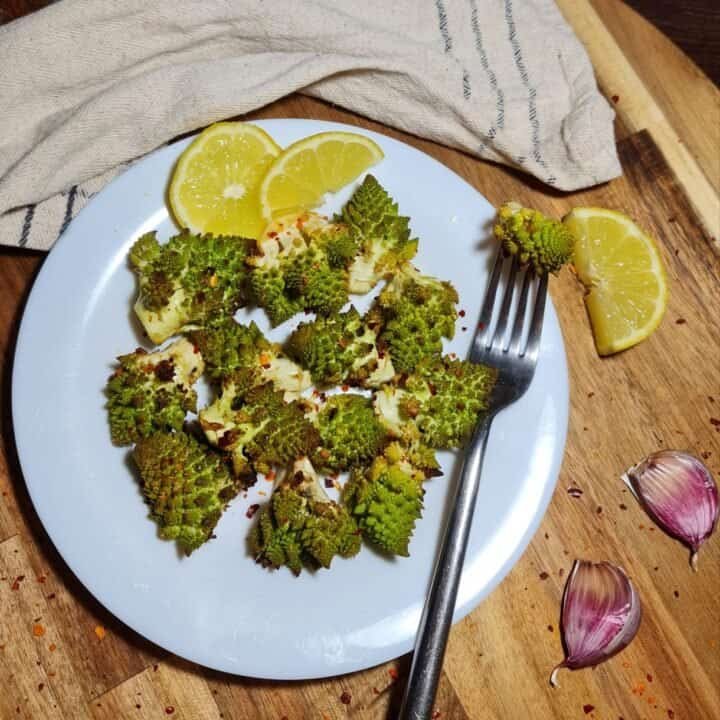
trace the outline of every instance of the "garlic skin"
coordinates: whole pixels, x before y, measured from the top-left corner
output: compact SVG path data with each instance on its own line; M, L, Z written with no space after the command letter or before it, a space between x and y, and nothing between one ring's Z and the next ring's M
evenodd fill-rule
M689 547L691 551L690 564L697 571L697 554L702 543L709 538L717 526L719 509L718 500L718 488L708 468L697 458L685 452L673 450L664 450L652 454L638 464L627 471L623 478L651 518L666 532Z
M567 581L563 597L561 623L566 659L553 669L549 683L556 688L558 671L562 668L574 670L599 664L625 648L635 636L639 627L642 613L639 598L630 580L622 569L607 562L594 563L582 560L576 560Z

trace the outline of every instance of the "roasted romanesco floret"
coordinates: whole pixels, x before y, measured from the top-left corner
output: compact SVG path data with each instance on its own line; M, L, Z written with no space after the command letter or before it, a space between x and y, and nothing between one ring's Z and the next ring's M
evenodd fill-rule
M318 412L315 421L320 435L320 445L312 456L314 465L323 472L333 473L346 471L356 466L365 464L374 458L381 450L386 440L386 430L375 414L371 399L357 394L332 395Z
M412 372L422 360L440 356L443 350L442 337L451 339L454 335L457 316L456 305L458 298L457 292L450 283L422 274L409 263L405 263L379 295L370 315L377 316L382 327L378 344L381 349L388 352L397 371L407 373Z
M286 478L281 481L270 500L261 510L249 537L250 548L257 561L266 567L275 568L286 566L297 576L305 564L329 568L334 556L351 557L360 551L360 532L355 521L344 507L330 500L320 484L318 476L307 458L301 458L296 462Z
M343 209L341 218L347 226L359 249L359 254L353 261L349 268L349 288L351 293L366 294L382 279L392 274L398 266L414 257L417 251L417 239L410 239L409 218L399 215L397 205L373 175L367 175Z
M538 275L558 272L563 265L572 259L574 243L574 237L563 223L546 217L538 211L525 208L514 202L508 202L499 209L494 231L495 236L500 240L506 253L517 256L521 264L529 264Z
M376 387L391 380L395 373L389 355L379 353L377 346L377 334L371 323L365 321L352 305L348 311L306 323L301 323L286 341L285 350L290 357L309 370L315 383L324 387L345 383L360 385L364 387Z
M272 222L257 243L255 251L247 260L251 267L250 284L255 302L266 310L273 326L278 325L299 312L306 311L325 316L337 311L348 301L347 266L354 255L354 245L345 226L340 223L331 223L313 212L299 215L284 216Z
M390 434L403 440L417 432L422 445L439 449L448 449L461 447L471 435L480 415L487 407L489 395L494 385L497 373L492 368L479 364L445 357L439 360L423 362L411 375L407 376L399 387L388 385L380 389L375 396L375 410Z
M147 233L139 238L131 248L129 256L131 266L138 278L139 292L134 309L145 330L152 341L158 344L191 324L198 323L223 315L232 316L245 302L246 258L254 241L236 237L220 237L194 235L186 231L173 237L164 245L158 243L155 232Z
M177 430L181 428L188 411L195 412L197 398L193 385L204 370L203 358L187 340L181 338L164 350L148 353L143 348L118 358L119 366L110 378L106 386L107 404L112 442L117 445L128 445L159 430Z
M234 481L225 463L219 455L184 432L158 432L146 438L139 439L133 452L133 457L139 469L143 494L150 508L150 515L158 524L160 536L164 539L175 540L188 555L212 537L213 530L228 502L237 494L239 487Z
M391 443L387 448L384 455L376 458L368 468L356 468L344 488L343 499L350 513L357 521L366 539L388 553L408 557L408 546L417 520L422 516L425 474L410 463L404 450L396 443Z
M247 382L248 374L241 370L227 377L223 383L221 395L209 406L199 412L200 424L210 444L230 454L235 475L247 486L254 483L254 471L267 473L273 465L286 465L297 457L309 454L318 444L318 432L305 414L306 407L298 401L286 402L281 391L275 390L271 382L257 386Z
M218 385L224 379L242 370L248 375L245 383L248 387L271 381L277 390L282 390L287 400L298 397L300 393L311 386L311 374L283 355L279 345L268 341L254 322L247 325L243 325L228 317L224 317L189 332L188 337L199 349L205 361L208 376Z

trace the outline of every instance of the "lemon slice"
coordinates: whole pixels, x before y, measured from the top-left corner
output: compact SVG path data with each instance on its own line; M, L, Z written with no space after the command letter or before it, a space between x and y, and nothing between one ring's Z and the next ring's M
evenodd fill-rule
M321 204L326 193L335 192L354 180L363 172L383 158L383 152L375 142L363 135L345 132L326 132L307 137L287 147L274 161L267 171L260 188L260 205L267 222L279 215L316 207Z
M575 209L562 220L575 237L574 262L579 277L587 291L585 301L592 325L597 350L600 355L609 355L628 348L647 338L658 327L667 306L668 292L665 272L656 243L630 219L621 213L605 209L589 207Z
M198 233L212 233L218 235L236 235L257 238L266 224L261 212L258 197L260 184L268 168L281 149L268 134L257 126L240 122L221 122L208 127L187 147L178 160L169 186L168 197L174 217L180 225Z

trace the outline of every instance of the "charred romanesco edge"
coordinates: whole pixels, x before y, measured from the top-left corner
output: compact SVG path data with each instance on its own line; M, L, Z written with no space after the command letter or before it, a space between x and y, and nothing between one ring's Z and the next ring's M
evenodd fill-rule
M193 386L204 370L203 357L186 339L180 339L165 349L150 353L139 348L135 352L118 357L119 366L109 379L106 387L107 405L112 442L117 445L128 445L157 431L178 430L182 427L187 412L195 412L197 399Z
M287 340L285 346L287 354L310 372L313 380L323 388L343 383L354 384L369 388L376 387L391 380L395 373L390 356L378 351L376 330L351 306L346 312L300 324Z
M443 349L442 339L454 337L457 312L458 293L450 283L421 273L409 263L404 263L380 294L371 313L376 316L382 328L378 343L381 350L389 352L396 371L407 373L412 372L423 360L440 357Z
M273 465L286 465L298 457L309 454L318 445L318 432L306 415L307 405L299 401L286 402L281 391L276 390L271 382L255 386L247 372L240 370L224 380L220 396L210 405L199 412L199 421L209 443L230 455L234 473L247 487L255 482L255 472L267 473Z
M350 513L357 521L365 538L385 552L393 555L408 556L410 541L417 521L422 515L424 493L423 482L426 474L411 465L403 448L398 443L390 443L383 456L377 457L368 468L355 468L343 491L343 499Z
M336 220L342 220L348 228L360 252L349 267L349 288L352 293L364 294L370 291L380 280L389 276L404 262L413 258L416 254L418 241L410 237L409 217L399 215L398 206L373 175L368 174L356 190Z
M499 209L496 223L494 227L494 235L501 241L505 252L509 255L517 256L522 265L530 265L536 274L557 273L563 265L571 261L575 241L573 236L561 222L548 218L538 211L525 208L514 202L508 202Z
M334 473L343 472L357 466L366 464L380 452L386 441L386 430L375 415L371 399L358 394L332 395L318 412L315 421L319 432L320 444L312 456L313 463L321 472Z
M347 266L355 253L355 243L342 223L331 223L313 212L280 217L271 223L257 242L254 253L246 260L251 267L250 286L254 301L266 310L273 326L277 326L300 311L315 312L323 316L337 312L348 300Z
M244 384L249 386L272 382L275 388L284 392L286 401L296 398L312 384L310 373L282 354L280 346L267 340L255 323L243 325L228 317L223 317L214 322L188 332L187 336L199 349L206 363L206 373L215 384L222 384L223 380L243 370L246 376Z
M496 380L497 372L490 367L475 363L444 357L435 361L427 361L420 364L415 372L405 377L398 387L388 385L380 389L375 396L375 410L390 434L407 442L408 437L412 441L417 437L422 445L437 449L450 449L462 447L472 433L482 412L487 409L489 397Z
M143 495L150 508L150 515L157 523L160 537L169 540L175 540L188 556L212 537L218 521L228 502L238 493L239 487L234 481L225 463L219 455L183 432L158 432L146 438L139 439L132 454L140 473Z
M344 507L330 500L320 484L318 476L308 458L301 458L295 462L287 477L281 481L269 501L261 510L248 538L250 549L257 562L266 567L275 569L286 565L295 575L299 574L304 566L329 568L334 556L351 557L360 551L360 532L355 521Z
M160 343L193 323L199 323L223 315L231 316L245 304L247 268L245 261L254 241L238 237L222 237L195 235L185 231L161 245L157 240L155 232L146 233L135 242L129 253L130 264L138 279L139 293L134 309L147 334L153 342Z

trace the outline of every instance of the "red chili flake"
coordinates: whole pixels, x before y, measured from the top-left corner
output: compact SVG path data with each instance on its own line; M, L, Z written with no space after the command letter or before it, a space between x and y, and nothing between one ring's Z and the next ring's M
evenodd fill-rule
M45 635L45 628L40 624L34 624L32 630L33 636L37 637L41 637Z
M649 531L651 532L655 532L655 528L651 526L650 528L649 526Z
M390 677L393 682L398 680L399 675L397 670L394 668L388 668L388 673Z
M272 231L268 233L268 237L269 237L272 239L276 238L278 235L278 233L274 231Z
M579 488L573 487L567 488L567 492L571 497L575 498L579 498L583 493L583 491Z
M52 671L51 671L47 673L48 677L54 677L56 676L56 672Z
M686 324L687 320L683 318L679 318L675 321L677 325L681 325Z
M667 710L667 714L669 719L672 720L675 718L675 714L673 710L668 708Z
M165 712L167 715L171 715L175 712L175 708L172 706L166 706L165 711Z
M42 575L38 577L37 580L39 583L44 584L46 581L46 576L44 575Z
M584 704L583 706L583 710L585 714L588 714L594 711L595 707L593 705L589 704Z
M350 388L349 387L347 384L345 384L341 386L342 391L344 392L348 392Z
M620 503L619 506L620 509L624 511L627 510L627 506L623 503Z
M709 402L714 403L715 401L714 397L712 396L708 396L708 398Z
M467 312L463 309L461 309L458 313L459 316L461 317L465 317L466 313Z
M598 506L596 510L596 514L598 514L598 515L602 514L602 507L600 506Z
M23 575L18 575L14 581L11 586L11 590L15 591L19 590L20 584L25 578L25 576Z
M56 594L54 593L50 593L47 597L48 600L51 600L55 598L56 596Z
M712 417L710 418L710 422L713 426L717 427L720 427L720 419L719 419Z
M50 652L54 652L55 651L57 647L54 643L50 643L49 647L48 648Z
M587 395L588 398L592 398L595 394L594 391L590 391L592 392L588 392Z
M351 703L352 698L351 694L347 691L343 691L343 692L340 697L340 700L343 704L348 705Z
M435 711L434 711L431 717L431 720L438 720L441 716L441 711L437 710Z
M679 598L679 592L676 590L675 589L673 593L676 598Z
M328 488L332 488L334 487L334 483L332 479L328 477L326 477L324 481L325 487Z
M703 451L701 454L701 457L705 460L709 459L711 455L711 452L707 451Z
M613 102L617 104L618 103L620 98L619 95L613 95L611 99L612 99Z
M252 519L259 508L259 504L253 504L248 507L248 508L246 512L246 516L248 519Z
M549 632L553 632L554 630L554 628L552 624L548 624L547 627L547 628Z
M646 674L646 678L648 682L652 682L653 681L653 677L650 673Z
M41 683L38 684L38 691L42 691L44 689L45 685L45 684L41 682Z
M547 572L543 571L539 573L539 578L544 581L544 580L548 579L549 575Z
M153 667L153 671L157 672L159 668L159 666L158 664L154 664Z

